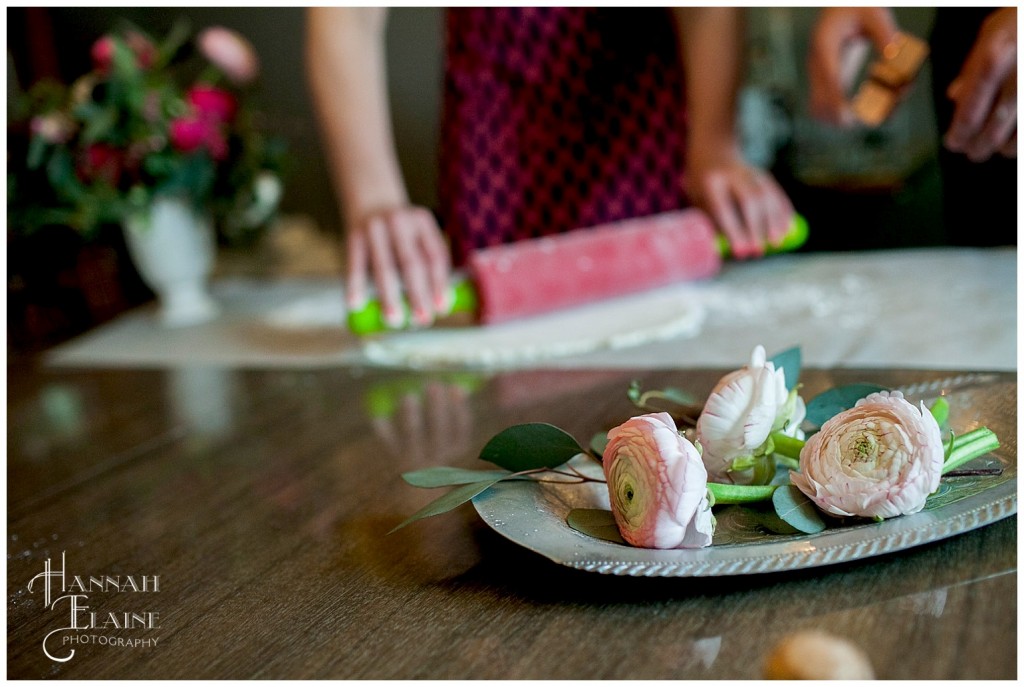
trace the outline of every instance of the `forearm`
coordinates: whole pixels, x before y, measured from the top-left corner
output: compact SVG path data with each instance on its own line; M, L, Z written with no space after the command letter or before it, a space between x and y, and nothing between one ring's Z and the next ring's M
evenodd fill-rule
M687 144L692 154L711 149L738 153L736 130L736 98L742 75L742 9L726 7L694 8L674 8L679 35L681 56L685 76L687 117L689 122Z
M326 146L326 154L334 177L347 224L352 225L369 212L406 204L408 199L394 147L386 85L384 42L386 10L382 8L327 7L308 9L306 60L310 87Z

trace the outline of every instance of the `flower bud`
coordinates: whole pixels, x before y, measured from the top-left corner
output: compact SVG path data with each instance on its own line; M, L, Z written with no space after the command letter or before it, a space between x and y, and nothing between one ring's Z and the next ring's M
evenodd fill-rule
M206 28L197 36L198 49L212 64L221 70L230 81L239 86L246 85L255 79L259 70L258 59L252 45L238 33L221 26Z
M732 481L730 471L735 460L750 457L762 450L772 431L783 427L795 437L805 412L803 401L787 390L784 371L780 369L776 370L773 363L767 361L763 346L758 345L753 351L748 365L725 376L718 382L710 394L696 426L697 437L703 448L703 459L710 475L715 481Z

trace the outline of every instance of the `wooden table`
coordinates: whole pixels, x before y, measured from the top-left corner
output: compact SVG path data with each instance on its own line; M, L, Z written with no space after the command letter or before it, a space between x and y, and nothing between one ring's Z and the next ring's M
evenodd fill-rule
M639 579L573 571L509 542L483 523L470 506L387 535L388 531L435 495L403 484L401 472L440 463L472 467L482 443L508 424L535 420L555 423L581 438L635 414L624 393L631 378L705 394L721 371L524 371L501 373L414 373L355 367L313 370L253 371L206 368L167 370L48 370L27 362L8 367L8 677L102 679L161 678L593 678L759 678L764 655L777 638L799 629L818 628L846 637L865 650L882 679L1016 677L1016 517L936 543L863 561L786 573L722 578ZM46 646L62 663L43 654L46 634L69 625L71 600L59 600L60 581L51 577L53 610L44 609L45 578L26 588L49 562L70 583L77 574L90 589L76 602L101 619L129 612L129 627L56 632ZM804 370L807 395L839 382L909 383L950 373ZM996 429L1016 447L1016 425ZM62 643L69 636L91 637L76 644Z

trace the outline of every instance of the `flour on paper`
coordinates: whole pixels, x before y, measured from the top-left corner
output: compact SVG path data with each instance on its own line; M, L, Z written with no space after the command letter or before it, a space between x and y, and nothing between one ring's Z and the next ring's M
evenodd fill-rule
M523 365L558 357L579 355L599 350L618 349L674 338L695 337L702 329L705 310L692 291L676 287L653 291L510 322L485 326L442 327L382 335L365 343L364 353L371 361L382 364L416 367L445 367L449 366L500 367Z

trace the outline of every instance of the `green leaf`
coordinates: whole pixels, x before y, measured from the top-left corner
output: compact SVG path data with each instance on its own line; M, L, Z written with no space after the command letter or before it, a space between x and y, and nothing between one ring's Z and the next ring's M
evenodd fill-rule
M512 472L557 467L584 451L573 437L561 429L546 423L528 423L513 426L504 430L491 439L481 451L480 458L485 461L491 462Z
M470 500L498 482L500 479L489 479L484 481L466 484L456 488L428 504L408 518L403 522L388 532L390 534L417 520L447 512Z
M608 436L607 432L600 432L595 434L594 434L590 441L590 449L596 456L599 462L603 461L603 455L608 443Z
M741 506L734 506L743 510L745 517L760 527L772 533L786 535L791 535L801 532L780 518L774 510L766 510Z
M784 373L787 391L795 388L798 382L801 369L802 359L801 348L797 346L785 350L776 354L768 360L774 364L775 369L782 369Z
M934 400L929 409L933 417L942 430L947 423L949 414L949 404L945 397L940 396Z
M775 490L772 496L772 501L777 515L786 523L802 533L814 534L823 531L827 526L821 514L811 500L793 485L784 485Z
M91 143L108 136L114 128L117 122L118 112L116 108L112 107L102 107L95 110L90 118L86 121L81 134L83 141L87 143Z
M32 170L39 169L44 159L48 146L45 140L37 136L33 136L30 141L29 145L27 161L28 168Z
M820 426L839 413L853 407L857 401L875 392L886 391L886 387L873 384L861 383L836 387L820 394L808 402L806 408L806 420L813 425Z
M500 480L513 474L503 470L474 470L440 466L403 473L402 478L410 485L422 488L433 488L474 483L492 479Z
M620 534L611 511L600 509L572 509L567 516L566 521L571 529L601 540L622 544L627 544Z

